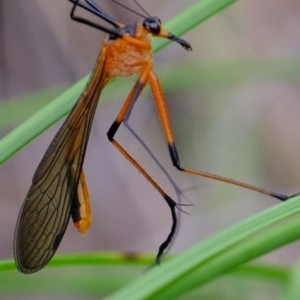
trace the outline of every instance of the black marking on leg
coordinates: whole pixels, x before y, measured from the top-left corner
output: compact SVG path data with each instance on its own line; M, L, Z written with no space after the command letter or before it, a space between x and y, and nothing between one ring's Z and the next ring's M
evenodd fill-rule
M174 143L170 144L168 144L168 147L171 159L173 164L178 170L182 171L183 169L180 165L180 161L178 153L176 147Z
M172 226L169 234L168 235L166 240L160 245L156 258L156 263L159 264L162 256L172 241L175 234L176 233L177 223L176 206L177 206L176 202L167 195L165 195L164 198L170 208L172 217Z
M110 141L112 141L114 136L118 129L121 123L120 123L116 121L114 121L109 129L107 133L107 136Z
M279 193L277 193L273 192L269 195L275 198L280 200L281 201L285 201L297 195L297 194L289 196Z

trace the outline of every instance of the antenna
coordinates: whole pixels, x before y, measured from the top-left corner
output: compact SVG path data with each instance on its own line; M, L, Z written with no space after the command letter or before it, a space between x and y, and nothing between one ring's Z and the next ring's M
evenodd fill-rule
M110 0L113 2L124 8L129 11L143 18L150 17L150 16L144 8L139 4L137 0L134 0L134 2L142 11L145 15L142 14L133 9L126 5L122 3L117 0Z
M152 17L150 15L140 3L136 0L134 0L134 2L145 14L146 15L149 17Z

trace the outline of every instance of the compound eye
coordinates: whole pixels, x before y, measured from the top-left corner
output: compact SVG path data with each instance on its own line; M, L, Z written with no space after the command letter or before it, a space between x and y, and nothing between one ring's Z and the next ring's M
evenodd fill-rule
M143 25L146 28L152 33L155 34L159 34L159 33L161 29L161 20L157 17L152 17L144 20Z

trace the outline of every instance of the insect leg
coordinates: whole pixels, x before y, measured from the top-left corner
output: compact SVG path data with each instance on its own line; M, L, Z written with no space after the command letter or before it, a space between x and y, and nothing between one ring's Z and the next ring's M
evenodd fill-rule
M159 81L155 74L151 70L148 76L149 84L150 84L154 100L164 134L167 142L170 155L173 164L178 170L186 173L208 178L218 181L224 182L235 185L267 195L278 199L284 201L290 198L289 196L252 185L236 180L228 178L207 172L190 168L186 168L181 166L179 156L175 145L174 136L172 132L171 124L163 92Z
M172 220L172 224L171 229L166 239L160 246L157 254L156 261L158 262L165 251L170 244L175 234L177 225L177 221L176 208L177 204L158 184L145 170L124 148L114 137L117 131L122 123L130 112L132 107L148 81L149 65L140 76L131 91L121 109L115 120L107 132L107 136L109 140L124 157L133 165L162 196L168 205L171 211Z

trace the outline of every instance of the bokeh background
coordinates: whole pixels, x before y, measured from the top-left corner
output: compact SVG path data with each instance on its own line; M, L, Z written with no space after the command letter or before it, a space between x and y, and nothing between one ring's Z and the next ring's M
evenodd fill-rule
M300 134L300 2L296 0L276 1L272 0L250 1L245 0L238 2L205 22L183 37L192 44L193 52L188 53L176 44L172 44L155 55L156 69L164 87L180 156L183 165L208 171L288 194L300 192L300 162L299 158ZM28 103L22 112L15 110L16 115L24 118L46 103L57 90L66 88L87 74L92 68L101 45L103 34L86 26L74 23L69 19L70 3L66 1L40 1L2 0L0 4L1 23L0 30L0 110L16 103ZM116 82L113 93L104 93L97 110L84 166L86 172L92 200L94 218L92 227L86 236L80 237L70 223L58 252L72 252L106 250L141 251L155 251L168 233L171 223L169 210L159 195L147 182L107 141L106 133L134 81L131 77L126 90L122 79ZM178 173L172 166L153 106L150 93L146 91L136 105L129 123L143 139L174 180L186 199L178 199L194 205L184 209L189 213L181 216L179 231L171 252L181 251L223 229L276 204L276 200L236 187ZM19 209L30 185L33 173L52 138L59 127L61 122L52 127L0 167L0 259L11 259L14 229ZM122 127L117 137L151 174L175 199L179 198L170 181L136 140L126 129ZM156 1L139 1L152 15L159 15L164 22L196 1ZM265 256L263 260L280 264L292 264L299 256L300 242ZM122 23L140 19L109 1L100 4ZM13 111L10 117L13 122L5 122L0 129L2 137L23 120L19 117L15 119ZM41 92L42 96L33 101L35 94Z

